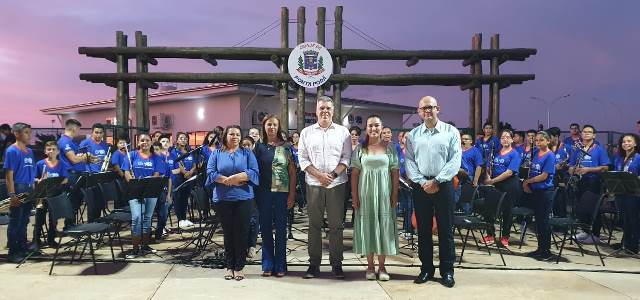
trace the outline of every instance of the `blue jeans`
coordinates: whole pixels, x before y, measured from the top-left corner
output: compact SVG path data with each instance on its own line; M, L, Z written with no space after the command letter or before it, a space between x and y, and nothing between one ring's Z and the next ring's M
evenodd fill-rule
M549 251L551 243L551 229L549 223L549 217L552 210L554 190L533 190L533 199L535 203L535 219L538 244L538 250Z
M145 198L142 203L136 199L129 200L129 202L132 218L132 224L131 224L133 236L139 236L150 233L151 221L156 203L158 198Z
M169 205L167 201L167 191L164 191L160 196L157 201L156 205L157 215L157 225L155 235L157 239L162 238L163 230L166 226L167 221L168 217L168 211Z
M269 272L280 273L286 271L286 245L287 233L286 229L287 219L287 199L288 193L282 192L273 192L261 190L257 194L257 199L259 215L260 227L262 238L262 268L263 272ZM275 224L275 248L274 245L273 228Z
M399 191L399 208L403 213L403 229L405 233L410 233L413 229L412 225L411 218L413 211L413 202L411 196L411 192L407 190L401 188Z
M7 237L9 249L9 255L15 255L24 253L28 250L27 243L27 227L29 223L30 213L32 206L32 202L22 204L17 207L10 207L9 222L7 229ZM14 185L16 194L32 191L32 185L16 183Z

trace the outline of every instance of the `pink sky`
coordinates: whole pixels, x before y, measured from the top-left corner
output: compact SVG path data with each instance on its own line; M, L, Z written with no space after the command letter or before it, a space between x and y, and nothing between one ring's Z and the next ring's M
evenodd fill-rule
M591 123L602 130L632 131L639 117L635 92L638 79L636 57L640 50L640 23L636 15L640 8L640 1L515 1L505 0L483 1L433 1L350 1L314 1L313 6L307 4L307 41L316 41L315 20L317 6L326 6L328 19L332 19L335 5L344 5L344 19L394 49L469 49L472 34L479 32L484 33L484 47L488 47L489 35L501 33L501 47L517 47L538 48L538 54L525 62L513 62L502 65L502 73L536 73L536 80L502 90L502 119L519 128L535 127L539 120L546 124L546 110L541 103L530 100L531 96L551 99L567 93L573 95L553 106L551 122L565 129L570 122ZM308 1L181 1L177 4L161 4L157 1L113 1L93 2L34 0L4 3L0 17L0 98L5 105L0 106L1 122L27 121L38 127L50 127L51 117L40 114L38 109L114 97L115 89L78 80L78 74L84 72L114 72L115 65L107 61L80 56L77 51L78 46L110 46L115 44L115 31L123 29L131 38L137 29L148 35L150 46L230 46L278 19L280 6L289 6L291 19L295 19L296 8ZM468 93L453 87L354 87L346 89L345 96L412 105L423 95L436 95L444 108L442 118L466 127ZM411 68L406 68L403 62L351 62L343 73L468 73L458 62L422 62ZM213 68L203 61L160 60L160 64L150 71L221 72L276 72L273 63L220 61L218 67ZM345 28L344 48L376 48ZM279 33L277 28L248 46L279 46ZM327 44L332 47L333 25L327 26ZM295 41L295 24L290 24L291 46Z

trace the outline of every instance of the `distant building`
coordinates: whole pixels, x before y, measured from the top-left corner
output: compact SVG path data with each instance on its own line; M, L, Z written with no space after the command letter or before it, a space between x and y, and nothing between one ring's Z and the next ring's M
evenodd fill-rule
M216 126L239 124L245 131L252 127L260 127L262 118L268 114L280 114L280 104L278 91L271 86L243 84L214 84L206 86L182 89L177 89L173 86L163 85L159 91L149 95L149 111L151 131L160 131L173 134L180 131L192 133L191 143L196 144L202 141L206 132L211 130ZM385 125L394 128L404 128L405 115L415 114L415 107L348 98L342 98L343 125L348 127L354 125L364 128L366 117L372 114L380 115ZM40 109L45 115L57 115L62 123L71 117L77 119L86 127L96 122L110 124L120 123L115 118L115 99L111 99ZM316 95L307 93L305 104L305 118L307 126L316 122L315 109ZM289 93L289 130L296 130L297 101L294 92ZM135 125L135 96L131 100L129 125Z

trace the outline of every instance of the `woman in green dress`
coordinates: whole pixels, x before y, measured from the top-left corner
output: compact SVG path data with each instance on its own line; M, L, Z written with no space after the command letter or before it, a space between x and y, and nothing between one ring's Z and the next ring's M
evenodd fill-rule
M379 280L386 281L391 279L384 266L386 255L396 255L399 249L396 224L396 208L398 197L399 173L399 164L396 149L381 140L381 134L383 126L380 117L374 115L367 118L366 131L366 136L361 146L357 147L353 153L351 165L352 169L351 186L353 206L356 211L354 230L354 252L363 255L367 255L368 268L366 274L366 280L376 280L374 255L378 255L379 266L378 271Z

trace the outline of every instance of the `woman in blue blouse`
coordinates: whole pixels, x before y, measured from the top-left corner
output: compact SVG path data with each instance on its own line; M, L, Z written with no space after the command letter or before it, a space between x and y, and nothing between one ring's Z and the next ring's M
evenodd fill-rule
M640 198L636 195L619 195L618 198L621 204L621 208L623 213L623 247L629 251L638 254L638 246L640 234ZM623 135L620 139L618 148L620 152L614 159L614 167L616 171L630 172L636 176L640 176L640 153L638 153L638 144L640 139L636 134L628 133Z
M519 167L521 163L521 158L518 152L512 147L513 139L513 134L511 130L505 129L500 136L500 142L502 147L489 164L490 172L487 172L487 177L484 183L495 186L498 190L507 193L503 201L501 211L503 222L501 228L501 235L500 242L505 247L509 247L509 237L512 224L512 214L513 202L520 197L520 182L518 177ZM486 244L494 243L495 239L495 230L493 226L490 226L487 231L487 236L483 238ZM493 224L495 212L490 212L487 221L491 224Z
M163 158L159 155L153 153L151 146L151 137L147 134L140 134L138 140L139 150L132 151L128 153L128 157L123 164L123 169L125 172L125 179L128 181L134 178L154 177L158 177L165 173L165 163ZM157 198L146 198L144 199L135 199L129 200L132 218L132 237L133 251L125 257L131 259L149 252L156 253L149 245L151 240L150 237L151 221L157 200ZM141 240L143 246L140 247Z
M178 219L178 224L180 228L186 228L194 225L191 221L187 219L187 214L188 200L190 189L186 188L178 191L174 191L173 202L175 213ZM179 173L172 177L173 185L174 189L191 177L195 173L194 162L195 162L193 153L177 163L174 162L173 169L180 169ZM175 159L187 153L191 150L189 146L189 139L187 134L183 132L178 132L176 135L176 147L172 152L174 159Z
M234 279L238 281L244 279L243 269L245 264L247 249L247 237L249 233L249 221L252 205L251 201L254 197L253 188L259 184L259 174L256 158L252 151L240 147L241 135L241 128L235 124L226 128L223 134L222 148L211 154L207 168L207 185L215 185L214 196L218 201L218 213L221 217L224 235L224 240L226 267L225 280Z
M531 157L530 172L528 179L523 181L523 188L524 192L532 194L534 203L536 228L538 244L538 248L534 251L527 254L528 257L533 257L539 259L547 259L551 257L550 247L551 243L551 233L549 225L549 217L552 208L554 184L553 179L556 171L555 164L556 164L555 153L549 149L549 145L551 138L547 132L541 131L535 135L536 150Z
M254 147L259 166L261 184L257 190L256 197L259 214L260 226L262 237L262 268L264 277L274 276L281 277L285 275L286 268L287 210L293 207L296 191L296 168L290 148L287 142L281 138L282 129L280 125L280 120L276 117L271 115L264 118L261 142ZM275 224L275 248L273 233Z

